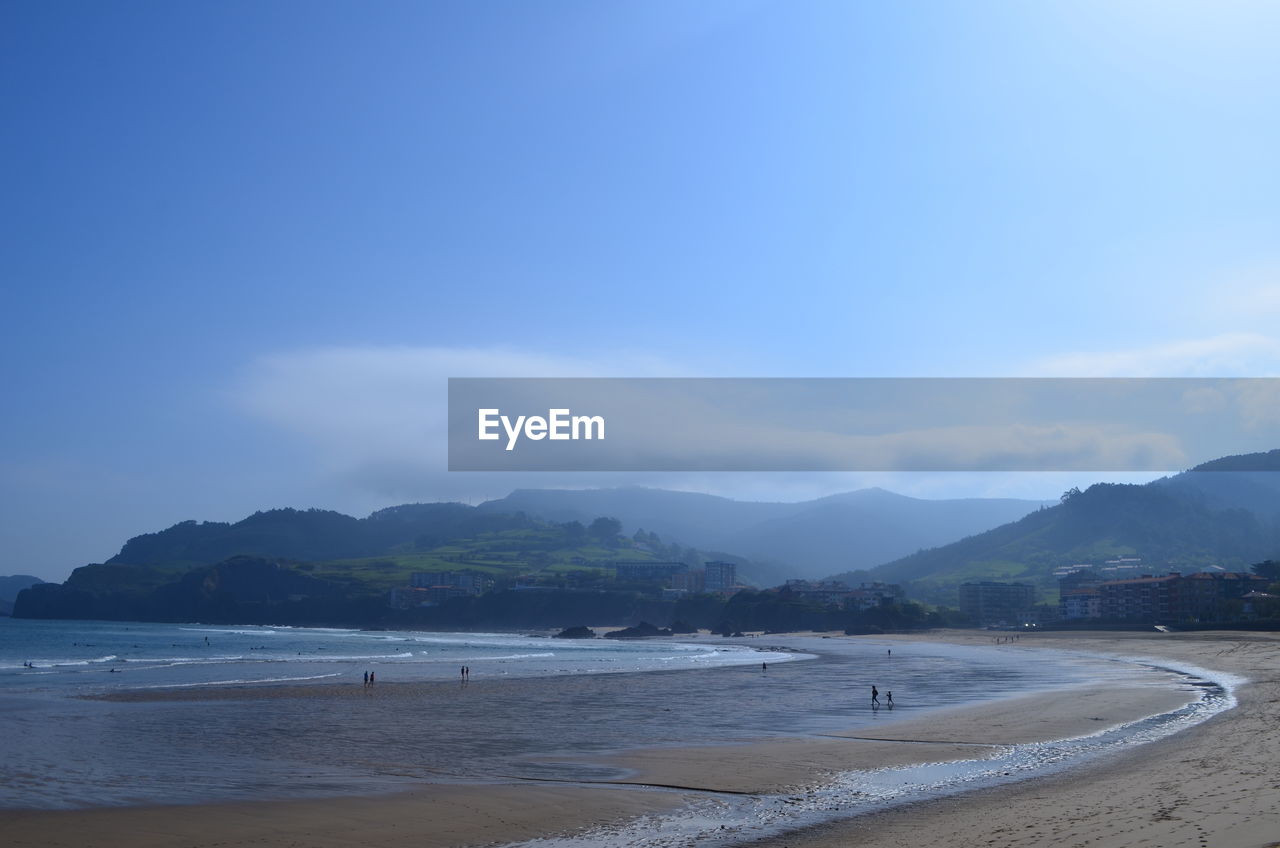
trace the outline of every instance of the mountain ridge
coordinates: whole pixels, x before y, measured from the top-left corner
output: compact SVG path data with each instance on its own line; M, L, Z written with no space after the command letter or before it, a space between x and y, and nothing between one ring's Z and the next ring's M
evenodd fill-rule
M1245 570L1254 562L1273 558L1280 549L1280 473L1256 470L1261 462L1274 458L1280 469L1280 450L1263 454L1229 457L1141 485L1104 483L1065 493L1058 504L1042 508L1018 520L945 545L921 551L878 566L869 572L875 579L912 583L913 595L935 603L955 603L958 583L975 580L1011 580L1035 584L1043 599L1052 600L1058 591L1053 570L1076 565L1101 565L1108 557L1140 557L1146 574L1209 569Z
M617 487L604 489L517 489L506 497L485 502L480 509L496 511L517 510L552 521L582 520L590 513L611 515L621 520L627 533L642 529L657 533L665 540L697 547L731 551L757 562L771 562L778 582L789 577L817 578L841 570L868 569L919 550L935 546L1003 524L1039 508L1047 502L1007 498L920 499L874 487L797 502L739 501L714 495L639 487Z

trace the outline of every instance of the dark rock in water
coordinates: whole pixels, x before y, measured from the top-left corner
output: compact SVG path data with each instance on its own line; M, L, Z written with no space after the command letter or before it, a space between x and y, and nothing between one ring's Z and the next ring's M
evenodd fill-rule
M697 628L682 620L679 620L672 623L669 629L672 634L691 634L699 632Z
M572 639L582 639L595 638L597 635L595 631L585 626L579 626L569 627L556 634L553 638Z
M638 625L620 630L610 632L605 634L605 638L639 638L653 636L667 636L672 635L672 630L663 628L661 629L647 622L642 621Z

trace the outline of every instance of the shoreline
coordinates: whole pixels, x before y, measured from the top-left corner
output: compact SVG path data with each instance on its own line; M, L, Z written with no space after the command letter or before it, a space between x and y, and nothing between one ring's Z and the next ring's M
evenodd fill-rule
M571 758L576 762L608 765L628 773L616 780L592 783L429 784L388 795L77 810L0 810L0 826L14 845L193 846L226 839L242 844L340 846L371 843L424 848L517 841L602 827L642 816L675 812L715 796L808 791L841 772L965 759L1011 745L1077 736L1178 707L1176 693L1140 685L1034 694L897 718L881 730L859 729L844 733L692 748L657 748L623 752L612 756ZM883 840L889 833L919 841L923 817L939 828L970 820L975 830L928 840L954 844L1033 845L1046 836L1035 826L1032 841L991 842L1011 797L1039 797L1040 807L1019 813L1020 820L1061 824L1053 809L1098 779L1079 775L1109 775L1133 759L1159 763L1164 782L1184 783L1164 763L1178 752L1177 741L1209 732L1230 736L1243 708L1260 705L1247 683L1241 707L1165 739L1054 774L1003 784L994 803L975 790L818 824L750 844L825 847ZM1033 651L1037 645L1206 667L1246 676L1251 661L1212 662L1218 647L1248 645L1273 658L1280 654L1280 641L1266 634L1222 634L1035 634L1008 648ZM986 633L948 630L929 634L873 637L878 641L990 644ZM1143 810L1152 801L1150 792L1130 793L1129 804ZM1257 810L1246 819L1276 825L1277 819ZM1060 787L1052 797L1037 795L1048 782ZM1216 845L1260 846L1271 842L1212 842ZM1106 798L1125 796L1118 788Z
M1194 694L1146 686L1127 686L1102 693L1076 688L1028 694L988 702L931 710L921 715L892 719L882 728L860 728L812 737L794 737L731 745L638 750L607 758L609 762L636 773L620 781L642 785L692 786L713 791L758 794L778 794L816 785L847 771L872 771L935 763L982 759L1014 746L1086 737L1156 715L1173 712L1193 702ZM706 766L714 761L714 774Z
M1280 844L1280 785L1272 777L1280 746L1272 731L1280 717L1280 682L1273 671L1280 660L1280 634L1265 632L1211 631L1181 634L1112 632L1086 634L1051 632L1037 634L1026 645L1085 650L1142 660L1208 667L1246 679L1234 691L1238 706L1168 737L1140 745L1059 772L1003 785L997 792L970 791L845 818L740 843L751 848L843 848L883 844L886 840L994 848L1039 848L1045 844L1089 845L1093 848L1127 848L1139 844L1173 848L1277 848ZM977 644L982 635L966 631L948 631L933 638L961 644ZM891 637L906 642L923 641L919 636Z

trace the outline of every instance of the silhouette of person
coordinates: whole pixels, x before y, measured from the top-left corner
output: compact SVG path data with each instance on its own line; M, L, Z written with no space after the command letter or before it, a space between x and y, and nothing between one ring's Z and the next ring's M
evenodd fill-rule
M894 704L892 692L888 690L886 700L887 705L891 710Z
M874 684L871 691L872 693L872 701L873 705L879 706L880 703L878 697L878 690Z

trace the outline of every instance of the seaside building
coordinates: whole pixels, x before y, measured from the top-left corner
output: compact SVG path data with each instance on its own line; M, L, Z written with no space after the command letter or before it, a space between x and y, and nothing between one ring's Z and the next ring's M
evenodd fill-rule
M1108 581L1099 586L1100 598L1100 616L1105 619L1144 622L1171 621L1175 618L1173 611L1180 574L1175 573L1159 577L1151 575L1122 580Z
M801 579L788 579L781 589L806 602L857 610L866 610L892 604L902 603L905 599L905 594L901 586L882 582L862 583L856 589L841 581L835 580L813 581Z
M975 623L981 625L1005 625L1020 624L1029 620L1035 596L1034 587L1027 584L985 581L976 583L964 583L959 588L959 608Z
M1093 567L1086 565L1075 565L1054 573L1059 576L1059 614L1061 619L1066 620L1092 619L1100 617L1100 597L1097 587L1106 579Z
M861 583L858 588L852 590L844 602L847 608L861 610L866 610L893 604L902 604L905 600L905 592L899 584L890 584L876 581L869 583Z
M717 561L705 562L704 571L704 590L709 593L732 593L737 587L736 575L736 564L729 562Z
M477 596L492 588L494 582L492 578L480 572L466 571L447 571L443 572L415 572L410 576L410 586L391 589L389 601L391 608L403 609L440 604L454 597Z
M671 575L670 582L670 588L673 592L680 593L695 594L705 592L705 571L697 571L689 570L682 572L677 572Z
M1064 620L1095 619L1101 617L1101 599L1099 591L1096 587L1086 587L1063 592L1060 597L1060 617Z
M1254 574L1226 572L1201 572L1185 576L1177 571L1163 576L1145 575L1135 578L1103 582L1097 587L1099 594L1099 616L1104 619L1148 623L1202 622L1227 620L1243 613L1244 597L1251 592L1264 590L1267 585L1266 579Z

